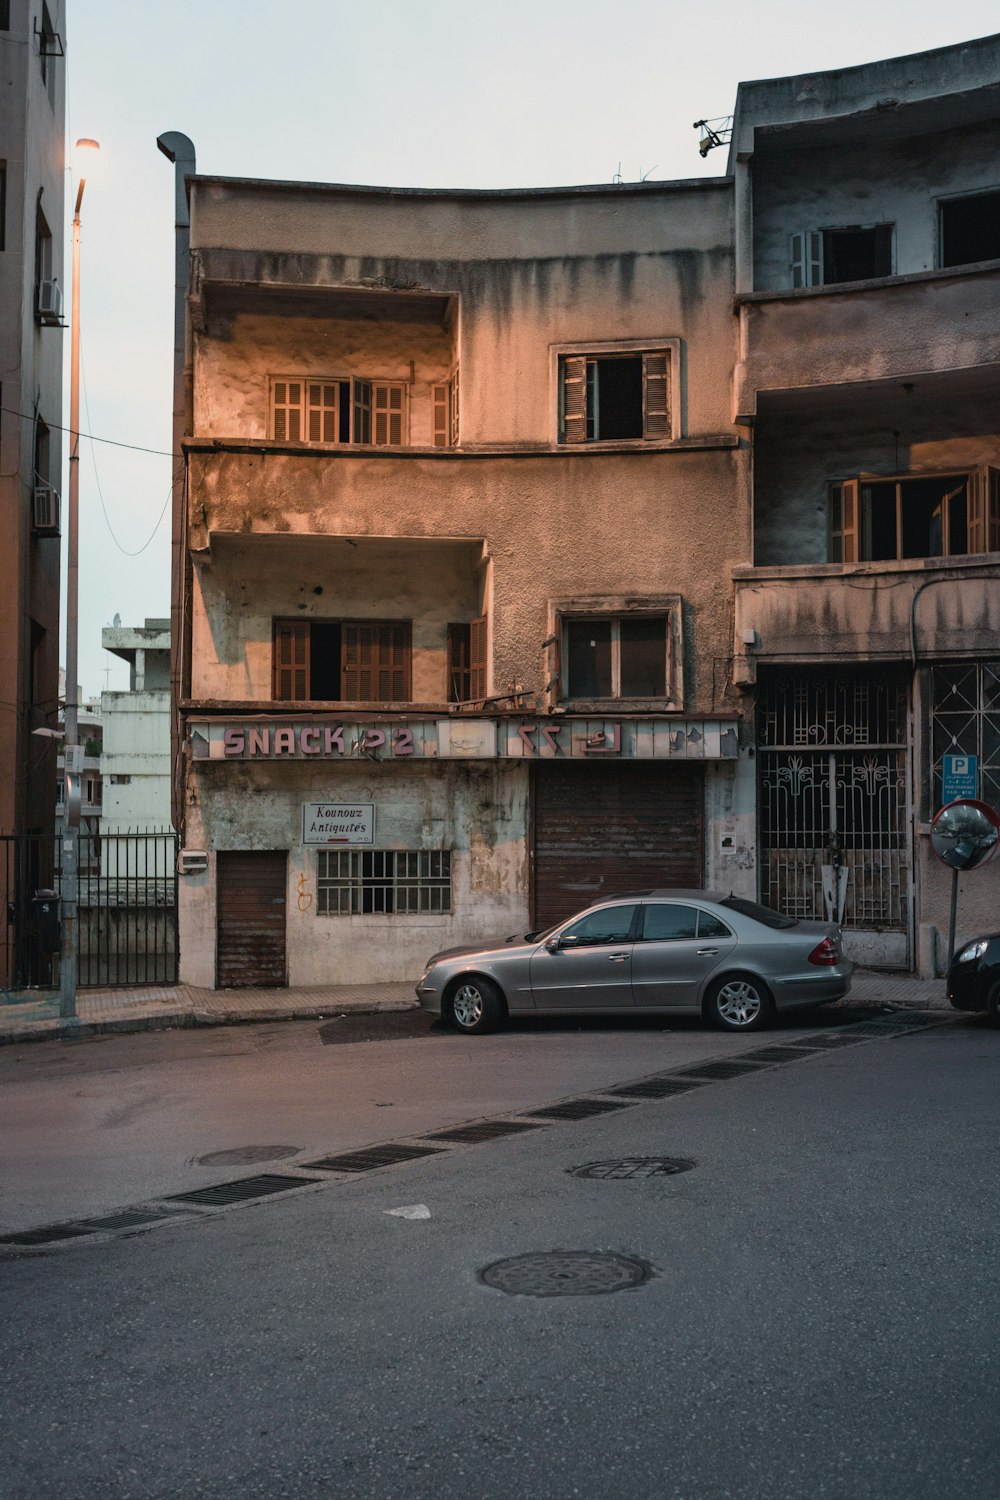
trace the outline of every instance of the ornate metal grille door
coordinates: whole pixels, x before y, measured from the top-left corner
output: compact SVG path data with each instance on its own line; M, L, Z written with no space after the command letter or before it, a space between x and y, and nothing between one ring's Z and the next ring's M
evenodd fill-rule
M869 962L904 966L909 963L912 895L906 685L898 675L873 673L836 675L816 673L762 678L758 711L759 789L762 901L793 917L823 920L827 914L824 892L824 866L847 871L842 923L854 956Z

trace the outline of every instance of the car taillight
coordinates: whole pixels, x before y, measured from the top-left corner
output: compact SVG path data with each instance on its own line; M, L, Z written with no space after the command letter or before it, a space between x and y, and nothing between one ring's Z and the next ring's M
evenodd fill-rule
M808 962L821 966L834 966L840 962L841 955L837 942L829 937L825 938L816 946L808 956Z

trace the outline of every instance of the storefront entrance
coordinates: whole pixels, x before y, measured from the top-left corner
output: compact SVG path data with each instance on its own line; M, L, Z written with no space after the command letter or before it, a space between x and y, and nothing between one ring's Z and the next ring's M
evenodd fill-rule
M217 987L276 987L286 985L286 916L287 854L283 851L234 851L217 854Z

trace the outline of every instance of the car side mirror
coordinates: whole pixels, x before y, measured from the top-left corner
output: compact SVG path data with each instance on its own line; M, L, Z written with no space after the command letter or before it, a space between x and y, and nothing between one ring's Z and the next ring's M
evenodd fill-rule
M554 937L546 940L544 944L545 949L551 953L555 953L561 949L562 943L560 938Z

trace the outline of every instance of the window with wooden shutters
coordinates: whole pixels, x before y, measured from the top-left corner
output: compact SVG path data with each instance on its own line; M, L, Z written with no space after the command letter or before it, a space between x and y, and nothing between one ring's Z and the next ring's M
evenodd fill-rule
M486 660L486 616L467 623L456 623L448 625L448 702L482 701L486 696L487 665Z
M344 700L364 702L400 702L410 698L411 631L409 622L345 622L342 628L342 687Z
M405 702L411 697L411 629L409 621L297 621L275 620L273 628L273 698L278 701L351 702Z
M401 446L407 442L407 390L405 382L368 380L356 377L344 378L277 377L271 380L270 432L274 441L319 444L351 443L364 445Z
M862 478L833 482L828 487L829 561L843 563L937 558L1000 551L1000 472L986 465L982 470L956 474L911 474L882 478Z
M666 349L644 351L629 345L616 352L560 355L559 364L559 441L568 444L636 440L667 442L674 436L671 406L672 350Z
M310 698L310 623L303 621L275 621L273 629L273 682L272 695L275 700L288 701L303 701Z

